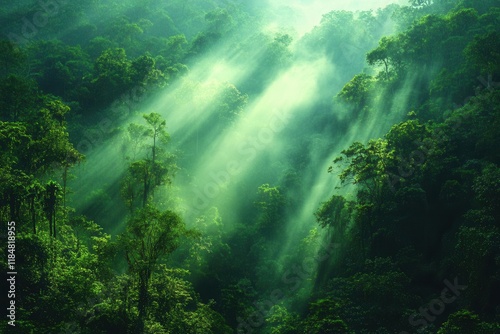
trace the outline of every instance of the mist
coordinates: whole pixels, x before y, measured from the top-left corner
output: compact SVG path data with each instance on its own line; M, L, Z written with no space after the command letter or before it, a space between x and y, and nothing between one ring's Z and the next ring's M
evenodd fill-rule
M258 0L86 1L73 4L61 0L21 1L3 7L0 46L0 172L0 213L10 245L0 252L4 269L14 276L10 280L8 326L18 322L20 332L75 333L111 332L130 333L279 334L451 332L463 330L492 334L498 332L498 265L500 236L498 198L498 120L499 38L497 1L387 1Z
M226 39L219 40L205 55L194 57L189 65L189 72L168 87L149 96L135 101L124 98L113 106L111 126L117 130L86 153L86 160L76 171L76 179L69 184L74 191L72 197L80 199L79 210L101 223L113 234L121 232L128 216L119 192L126 171L127 127L130 123L145 124L141 114L157 112L165 119L170 139L167 149L177 155L177 171L172 184L155 195L158 206L177 210L182 214L188 226L196 228L200 217L210 216L214 209L219 212L226 240L237 238L242 228L250 228L258 222L258 188L264 184L282 189L282 195L286 198L278 235L269 239L261 252L255 256L260 259L275 258L272 269L264 262L260 265L271 271L266 282L252 280L251 284L264 292L283 284L281 278L293 264L289 256L299 251L298 246L312 232L315 241L307 246L304 254L314 254L322 249L329 232L325 230L318 231L314 213L323 202L337 192L350 197L348 188L338 189L341 183L336 176L326 171L334 158L353 141L365 142L387 132L392 124L404 118L412 85L411 79L394 93L392 102L382 101L371 106L370 113L358 118L351 117L348 108L332 102L336 95L355 74L368 70L365 58L366 53L375 47L379 38L394 32L395 24L390 19L391 8L382 15L380 11L391 1L331 1L270 1L254 3L256 14L265 13L241 28L236 27ZM368 32L357 18L360 11L370 12L376 28ZM302 295L308 295L313 287L314 268L309 277L300 287ZM351 18L350 25L340 28L330 24L346 15ZM239 110L235 116L222 115L228 103L234 103L228 108ZM210 297L201 280L200 290ZM102 191L95 191L95 184L101 185ZM285 303L297 302L295 297ZM120 103L130 107L120 109ZM205 261L211 262L208 252Z
M312 213L322 199L327 198L335 185L334 177L324 173L335 154L354 140L364 141L385 132L388 127L377 124L382 118L392 125L393 118L382 117L376 107L365 124L353 123L338 130L335 123L324 129L317 128L317 119L324 117L341 118L343 110L328 110L330 101L354 73L362 72L365 67L364 56L375 44L362 45L364 41L354 40L356 32L351 30L335 52L335 59L327 59L320 48L304 51L308 39L317 39L314 32L319 29L323 15L335 10L364 11L382 8L391 2L384 1L352 2L347 1L326 3L320 1L306 2L302 1L288 2L271 1L258 4L259 12L270 13L259 20L256 34L233 32L232 36L238 36L238 40L232 39L219 41L215 49L203 58L196 58L188 74L163 91L135 106L137 116L128 116L121 111L116 111L117 118L112 120L112 125L124 130L130 122L140 122L141 114L153 111L160 113L167 120L167 129L170 134L172 151L180 151L180 170L174 185L181 192L181 210L191 217L210 207L234 208L236 203L247 200L250 207L252 195L260 184L268 183L277 185L291 151L299 152L296 137L302 138L302 146L311 139L325 135L334 140L334 147L330 143L323 150L317 147L311 152L302 152L307 167L303 169L303 191L314 188L314 193L301 198L307 198L302 215L312 224ZM85 188L103 180L110 187L116 186L123 171L119 167L123 154L119 148L124 135L116 135L89 152L74 187L88 193ZM227 85L231 85L248 99L239 117L229 124L214 124L214 115ZM282 53L280 62L262 73L262 61L267 61L265 53L275 43ZM381 21L379 35L388 34L392 26L390 21ZM254 188L246 190L247 199L237 195L241 182ZM291 38L290 42L278 44L275 38L285 34ZM228 209L231 220L239 216L234 210ZM260 84L252 85L255 75L263 79Z

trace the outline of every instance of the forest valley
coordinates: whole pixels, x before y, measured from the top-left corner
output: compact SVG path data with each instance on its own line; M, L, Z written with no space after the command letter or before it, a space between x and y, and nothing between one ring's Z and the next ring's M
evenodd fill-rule
M309 334L457 334L498 334L500 327L500 0L327 1L157 0L140 1L86 0L75 2L58 0L6 1L0 8L0 215L2 285L2 333Z

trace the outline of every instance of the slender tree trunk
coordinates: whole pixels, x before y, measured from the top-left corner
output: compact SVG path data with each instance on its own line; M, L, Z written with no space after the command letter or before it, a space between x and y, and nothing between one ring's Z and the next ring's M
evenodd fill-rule
M144 333L144 324L147 316L147 312L149 304L149 282L151 274L149 268L147 268L139 272L139 292L138 307L139 315L137 333Z
M52 221L52 211L49 215L49 236L52 237L52 228L53 230Z
M156 175L156 169L155 165L156 157L156 138L157 134L155 129L155 131L153 137L152 157L151 174L148 183L148 193L151 192L151 195L154 196L154 189L156 185L156 179L155 181ZM153 179L153 186L151 189L151 179Z
M53 237L56 238L56 215L55 210L54 208L53 217Z
M67 182L68 166L66 165L65 164L62 177L63 183L63 194L62 192L63 200L63 205L64 213L66 210L66 194Z
M35 196L32 196L31 199L30 203L31 209L30 207L31 212L33 229L33 233L36 234L36 220L35 203Z
M153 140L152 155L152 163L154 167L155 162L156 140L156 131L153 136Z
M143 201L143 207L145 207L147 203L149 192L149 182L150 184L149 178L149 174L147 170L147 165L146 168L144 176L144 182Z

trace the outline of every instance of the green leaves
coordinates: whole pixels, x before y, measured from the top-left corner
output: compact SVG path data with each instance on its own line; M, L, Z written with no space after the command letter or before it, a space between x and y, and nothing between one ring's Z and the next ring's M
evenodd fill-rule
M127 143L130 147L129 151L131 155L126 155L126 159L132 159L125 177L122 184L121 191L123 197L131 213L137 208L141 207L140 202L144 208L152 197L157 187L169 183L174 174L176 167L174 161L175 156L165 151L163 146L169 142L169 136L165 129L166 127L166 122L159 113L143 114L147 126L132 123L127 127Z
M346 183L361 184L368 187L373 183L380 183L385 174L385 168L388 162L393 156L393 152L389 150L387 141L382 139L370 140L366 146L359 142L355 142L347 149L342 151L340 156L333 160L333 164L342 164L345 168L340 172L339 177L342 183ZM331 166L328 171L333 173L333 167Z
M153 267L160 258L171 253L179 247L180 237L187 233L184 224L179 216L171 211L166 211L162 212L155 208L147 205L144 209L139 210L135 216L129 220L126 232L123 237L123 240L127 254L129 263L131 270L137 270L143 265L149 266Z
M500 33L496 31L491 31L483 35L476 35L473 40L469 44L464 51L465 56L472 66L479 69L480 73L484 75L498 74L500 71Z
M10 75L7 78L0 80L0 116L2 121L26 121L34 110L39 107L38 88L34 80L24 78L20 76Z
M92 68L92 64L89 55L79 46L73 46L67 45L58 40L52 40L50 41L41 41L31 44L27 51L29 57L31 70L35 75L36 79L43 91L60 96L66 101L79 100L83 88L84 82L83 78L88 75Z
M146 333L182 333L205 334L228 334L232 333L232 329L225 325L225 322L221 315L214 310L214 302L210 301L206 303L201 302L191 283L185 279L189 272L181 269L169 269L162 264L158 273L153 275L151 285L151 315L149 319L146 323Z
M30 138L27 132L26 125L21 122L4 122L0 121L0 140L1 158L0 166L10 168L17 163L18 159L19 159L18 152L19 147L29 145Z
M483 208L485 212L492 215L496 222L500 222L500 168L493 164L489 164L482 170L481 175L475 178L472 188L476 194L476 198Z
M175 213L171 211L161 211L153 207L148 205L136 212L129 220L127 226L125 233L121 235L120 240L125 253L130 272L137 278L139 297L138 295L137 307L139 312L136 330L144 331L146 321L151 303L151 294L150 287L151 277L158 267L159 262L163 260L179 247L181 237L189 235L190 231L186 230L185 226L180 217Z
M268 184L263 184L258 188L257 201L254 203L259 210L260 215L258 225L259 229L267 236L272 234L279 230L280 224L283 220L284 206L286 203L285 197L281 193L279 187L272 187Z
M347 83L337 95L338 98L345 102L354 104L355 106L360 107L364 106L368 101L373 82L373 78L365 73L359 74L353 77L353 79Z
M167 79L162 71L156 68L156 62L149 53L144 55L137 58L131 62L131 81L137 85L148 86L155 86L162 87L166 85Z
M374 66L383 66L383 71L378 75L383 77L385 80L389 80L394 76L399 75L403 69L405 64L405 60L403 45L403 36L397 36L395 37L382 37L377 48L369 52L366 57L368 64Z
M327 227L331 227L342 237L346 231L345 230L349 222L352 209L350 203L344 197L340 196L333 195L328 201L322 203L321 206L314 214L318 222L323 228Z
M95 101L100 107L110 103L127 90L131 88L131 75L130 68L131 64L127 57L124 49L120 48L106 49L97 59L94 64L93 78L91 82L92 84L92 89Z
M439 328L437 334L452 334L459 333L482 334L492 334L497 333L500 329L500 325L497 323L488 323L481 321L478 315L468 310L464 309L454 313L449 316L447 321Z
M223 88L217 101L216 110L216 114L219 122L222 121L223 125L226 125L235 122L238 118L238 117L242 112L247 103L248 97L247 95L240 92L234 85L230 84L224 84Z
M24 61L26 57L25 53L13 43L9 41L1 39L0 42L0 78L16 72Z
M343 306L341 302L333 300L332 298L326 298L317 300L309 304L309 313L304 322L304 331L313 334L350 334L352 333L344 321L339 318L339 311Z
M65 118L70 108L59 99L52 96L35 94L29 95L24 99L22 95L30 93L32 87L30 83L11 76L4 82L7 86L16 87L13 92L17 96L14 101L0 96L0 104L16 102L10 107L19 108L2 115L8 122L0 121L1 156L2 160L0 167L4 181L0 189L1 196L6 200L1 203L2 207L9 207L9 219L16 220L22 218L32 222L34 233L36 230L36 217L44 215L41 209L44 205L41 196L34 196L32 191L36 185L38 178L47 176L59 169L64 169L66 174L68 168L83 160L83 156L70 144ZM51 220L56 213L52 211Z
M151 132L148 136L155 138L153 139L159 138L163 138L164 140L168 139L168 135L165 130L166 124L166 122L160 114L153 112L149 114L144 114L143 117L145 119L151 130Z

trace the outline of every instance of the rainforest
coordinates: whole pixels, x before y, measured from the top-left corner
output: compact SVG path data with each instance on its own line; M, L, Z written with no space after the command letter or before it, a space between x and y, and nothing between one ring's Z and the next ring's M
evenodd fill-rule
M499 334L500 326L500 0L124 0L21 0L3 2L0 11L0 200L1 333L43 334L104 333L204 334Z

